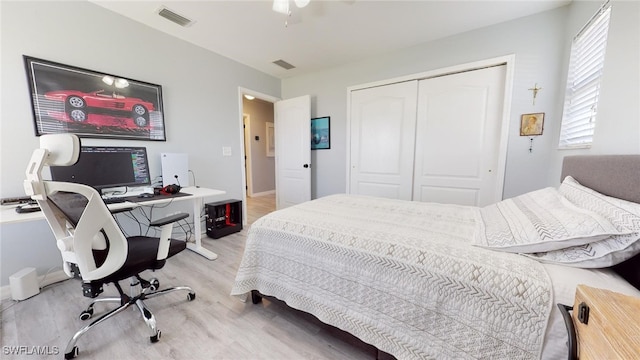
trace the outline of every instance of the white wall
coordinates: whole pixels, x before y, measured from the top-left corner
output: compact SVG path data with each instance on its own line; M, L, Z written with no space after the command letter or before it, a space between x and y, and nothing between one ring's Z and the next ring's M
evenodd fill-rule
M516 54L510 130L504 193L505 198L550 185L550 171L559 171L559 163L554 162L561 116L568 51L567 47L567 22L574 17L571 5L558 9L428 43L313 74L282 80L282 98L289 98L305 94L312 95L312 116L331 116L332 149L314 153L314 198L346 190L346 150L347 87L510 54ZM612 25L611 43L617 48L609 57L636 76L626 79L627 83L622 85L619 78L607 80L610 95L605 96L603 88L603 103L628 96L615 90L620 86L635 97L635 108L631 100L625 103L624 110L616 108L617 114L627 113L630 117L603 131L598 134L601 151L618 152L620 145L612 145L618 136L624 136L626 144L633 143L635 134L640 133L637 127L638 117L638 69L638 12L622 10L614 19L618 22ZM529 137L519 137L520 114L533 112L545 112L544 135L535 138L533 152L529 153ZM536 82L541 89L533 107L531 89ZM629 59L620 59L624 47L631 47ZM637 8L637 2L633 4L615 2L615 6ZM637 67L631 72L632 63ZM624 35L632 31L634 35Z
M189 154L189 164L200 186L225 190L228 194L222 198L242 198L241 141L240 115L238 109L238 87L250 88L275 97L280 97L280 80L198 47L177 39L87 2L82 1L16 2L2 1L0 5L2 51L1 56L0 165L0 197L23 196L22 181L32 150L38 146L38 139L34 134L33 118L22 54L66 64L119 75L161 85L163 93L167 142L149 142L125 140L83 139L83 144L105 144L147 146L152 178L161 173L159 153L164 152L183 152ZM50 266L60 266L59 254L48 245L53 244L53 238L44 226L39 226L40 231L29 229L30 223L0 227L1 241L1 285L7 284L9 275L23 267L36 266L41 276ZM222 157L222 146L232 147L232 157ZM26 235L19 239L14 237L21 233Z

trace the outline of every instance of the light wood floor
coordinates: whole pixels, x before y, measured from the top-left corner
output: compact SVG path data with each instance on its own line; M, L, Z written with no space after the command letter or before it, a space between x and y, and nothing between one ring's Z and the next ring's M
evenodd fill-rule
M177 292L145 301L155 316L163 337L158 343L150 344L148 330L137 309L129 309L86 333L77 343L80 353L78 359L375 359L375 349L336 329L323 324L312 316L289 308L281 302L265 300L260 305L254 305L249 301L245 303L229 295L242 255L247 228L240 232L216 240L208 238L203 239L203 245L220 256L216 261L209 261L199 255L187 250L168 260L164 268L154 273L146 272L141 275L147 279L155 276L160 280L161 286L189 285L197 292L197 298L192 302L186 302L186 292ZM39 295L18 303L8 300L2 302L1 323L2 359L46 359L61 358L68 341L75 332L87 324L79 319L79 314L90 301L81 294L80 281L68 280L45 288ZM274 196L266 196L247 200L249 223L274 209ZM48 347L50 352L59 349L60 355L11 356L5 353L6 346ZM97 317L108 305L97 304L95 310ZM117 294L114 286L107 286L104 294Z

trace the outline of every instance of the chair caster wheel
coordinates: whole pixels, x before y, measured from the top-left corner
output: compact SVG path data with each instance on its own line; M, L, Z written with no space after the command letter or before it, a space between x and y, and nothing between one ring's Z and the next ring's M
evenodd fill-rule
M69 353L65 353L64 359L72 359L78 356L79 352L79 351L77 347L78 346L74 346L72 350Z
M193 301L196 297L196 293L188 293L187 296L187 300L189 301Z
M83 311L80 315L80 320L85 321L91 318L93 314L93 308L88 308L87 310Z
M156 343L160 340L161 336L161 332L162 331L158 330L156 335L150 337L150 338L151 343Z
M159 280L156 278L152 278L150 281L150 290L153 292L158 290L160 286Z

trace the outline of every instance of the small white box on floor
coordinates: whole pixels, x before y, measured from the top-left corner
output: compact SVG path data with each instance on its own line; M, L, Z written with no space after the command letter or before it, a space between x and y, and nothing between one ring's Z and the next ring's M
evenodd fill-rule
M31 267L25 268L15 273L9 277L10 286L12 298L15 300L24 300L38 294L40 290L38 283L36 269Z

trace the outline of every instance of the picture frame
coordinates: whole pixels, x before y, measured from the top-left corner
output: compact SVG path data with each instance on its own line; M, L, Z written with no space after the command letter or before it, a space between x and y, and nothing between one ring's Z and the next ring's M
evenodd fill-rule
M544 117L545 113L532 113L528 114L522 114L521 117L520 132L520 136L538 136L543 134L544 121Z
M274 123L272 122L266 122L266 156L269 157L274 157L275 155L275 142Z
M111 74L63 64L23 55L28 81L36 136L53 133L73 133L83 137L161 141L166 141L163 111L162 86Z
M315 150L330 149L330 116L325 116L311 119L311 150Z

